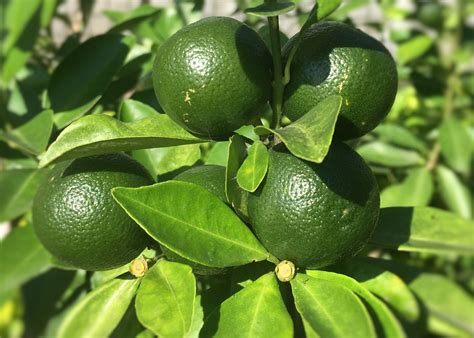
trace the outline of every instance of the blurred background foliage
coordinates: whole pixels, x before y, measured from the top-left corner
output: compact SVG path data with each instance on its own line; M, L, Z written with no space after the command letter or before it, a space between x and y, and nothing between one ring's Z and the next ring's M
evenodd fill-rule
M154 95L150 76L154 53L163 42L181 27L209 15L229 15L243 20L268 39L264 19L243 15L243 10L262 2L255 0L136 1L48 0L8 0L0 2L1 69L0 88L0 220L0 237L30 221L28 212L37 186L45 174L44 169L38 169L37 157L67 124L85 114L104 113L117 116L125 121L134 113L120 110L123 99L130 98L162 111ZM474 124L474 2L461 0L429 1L399 0L346 0L330 19L352 24L381 40L389 49L397 61L399 76L399 90L394 106L385 121L371 133L351 143L373 168L380 186L382 207L397 206L432 206L450 211L464 218L472 219ZM92 286L84 283L85 273L77 274L67 271L53 269L24 285L20 291L13 287L6 292L0 292L0 336L31 336L52 330L61 313L59 309ZM63 100L74 99L81 90L81 82L55 83L54 76L61 78L60 71L52 73L75 49L92 36L107 33L126 33L130 49L120 67L102 84L103 90L86 109L52 116L47 90L53 86L67 86ZM220 142L204 146L196 145L137 151L134 155L162 180L172 175L180 168L200 162L225 165L227 142ZM472 295L474 291L473 258L453 255L438 256L382 251L371 255L394 258L431 271L442 273ZM314 1L299 0L297 10L281 18L284 41L296 33L308 14ZM24 323L34 311L42 311L49 321L35 319L29 322L27 332ZM106 49L97 51L97 59L110 57ZM16 264L11 254L7 262L2 256L1 265ZM24 236L24 247L32 245L28 236ZM97 60L83 59L93 68ZM50 266L41 266L36 273L46 271ZM18 285L27 280L19 276ZM8 248L0 246L3 256ZM248 128L240 131L248 136ZM40 294L31 290L43 290Z

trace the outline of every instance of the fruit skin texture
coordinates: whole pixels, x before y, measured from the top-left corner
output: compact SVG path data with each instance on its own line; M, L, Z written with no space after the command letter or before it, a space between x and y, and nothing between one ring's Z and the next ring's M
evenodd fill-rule
M377 126L388 113L395 99L398 84L396 65L390 54L380 42L366 34L345 24L333 22L326 22L312 26L304 36L300 47L296 53L291 66L291 78L289 84L285 87L283 112L293 121L299 118L309 111L327 96L339 94L343 97L343 103L336 127L335 137L344 140L354 139L365 134ZM286 60L295 42L295 36L283 47L283 56Z
M33 223L38 238L48 251L60 261L72 267L88 270L105 270L122 266L138 256L148 243L149 237L125 212L113 199L111 189L118 186L137 187L152 184L153 180L144 167L126 154L114 154L82 158L60 164L55 167L50 177L40 186L34 200L33 209Z
M379 213L379 191L374 177L370 169L356 152L342 142L334 140L326 159L320 164L311 163L295 157L280 145L270 150L268 173L265 180L256 192L249 195L248 206L250 222L258 237L267 250L281 260L289 260L300 268L319 268L356 254L362 249L369 239L376 226Z
M256 32L246 25L234 19L226 17L210 17L184 27L164 43L158 50L153 69L153 83L157 98L164 111L175 121L194 134L213 139L226 139L236 129L258 117L257 110L269 99L271 88L271 56L263 41Z
M174 180L182 181L196 184L204 188L218 197L224 202L226 202L225 189L224 185L225 183L225 167L217 165L199 165L191 168L181 173L174 178ZM223 268L215 268L196 263L184 258L170 250L164 246L160 245L162 251L168 260L175 262L186 264L192 267L193 271L197 274L202 275L213 275L226 273L227 269Z

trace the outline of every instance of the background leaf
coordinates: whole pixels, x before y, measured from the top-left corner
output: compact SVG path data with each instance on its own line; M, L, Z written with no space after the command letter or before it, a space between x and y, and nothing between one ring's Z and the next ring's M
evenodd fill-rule
M116 34L105 34L91 38L72 51L58 66L52 74L48 88L48 96L51 104L51 108L55 113L55 122L57 127L61 129L91 109L105 91L115 75L121 68L129 51L131 43L131 38Z
M406 148L416 150L422 153L426 153L428 150L425 144L405 127L398 125L385 123L378 126L373 132L379 136L383 140L389 143Z
M183 129L164 114L157 114L152 117L129 123L124 123L106 115L92 115L83 117L66 128L51 145L41 159L40 165L45 166L52 163L80 157L139 149L180 145L185 144L207 142L192 135Z
M242 164L237 173L237 181L240 187L245 190L250 192L254 192L258 187L263 180L266 174L268 167L268 163L269 157L268 152L266 147L263 143L259 141L255 141L249 149L247 157Z
M337 119L341 106L342 100L342 96L336 95L327 97L311 110L299 119L284 128L273 130L263 126L259 126L255 128L257 133L266 133L269 131L278 136L292 154L302 159L317 163L321 163L329 150Z
M423 165L426 161L417 152L396 147L382 142L377 141L375 142L367 143L357 148L357 152L368 162L389 167L405 167L410 166Z
M117 33L125 30L129 30L133 28L142 22L150 19L154 17L161 12L161 9L146 4L137 7L129 13L124 13L124 16L114 24L114 26L109 29L108 33Z
M412 251L438 253L456 253L474 255L474 238L472 235L474 227L473 222L459 217L451 213L434 208L426 207L394 207L381 209L378 225L370 241L371 243L384 247L396 249L403 251Z
M292 289L296 307L306 324L316 335L326 337L376 337L374 326L368 313L361 301L348 289L337 284L298 273L291 282Z
M192 321L196 289L196 282L191 267L183 264L170 262L162 259L157 262L145 275L138 291L135 305L139 321L147 328L160 337L182 337L189 331Z
M430 37L426 35L421 35L413 38L408 41L403 43L404 44L399 45L397 52L397 62L402 65L403 65L423 55L430 49L433 44L434 40Z
M473 149L471 140L468 132L463 124L459 120L453 119L449 119L442 124L439 130L439 141L441 148L441 154L449 166L456 171L466 176L470 174Z
M141 279L115 279L105 284L99 288L91 292L74 306L67 314L63 320L57 334L58 338L66 338L75 337L79 338L100 337L106 337L111 333L118 324L125 313L129 305L134 297Z
M216 309L206 321L202 333L203 336L222 337L270 337L293 338L293 324L290 316L283 301L274 273L269 273L261 277L228 299L217 309Z
M213 194L198 185L177 181L170 181L150 186L135 188L115 188L112 195L125 210L150 236L181 256L195 262L212 267L225 267L241 265L266 259L268 254L250 230L226 204Z
M263 17L272 17L282 15L291 11L295 9L296 7L295 3L291 2L275 2L273 3L264 3L255 7L249 8L244 11L247 15L253 15Z
M443 201L450 210L462 217L468 219L472 219L472 210L473 204L471 195L468 190L454 172L448 168L441 165L438 165L435 170L440 196Z

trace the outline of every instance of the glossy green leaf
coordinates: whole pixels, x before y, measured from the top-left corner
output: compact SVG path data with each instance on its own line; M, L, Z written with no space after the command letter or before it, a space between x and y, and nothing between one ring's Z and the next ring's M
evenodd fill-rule
M50 110L45 110L18 128L8 132L4 133L0 130L0 138L9 143L14 145L20 149L31 154L37 155L46 149L53 127L53 112Z
M136 188L115 188L112 193L115 199L125 210L150 236L181 256L204 265L214 267L226 267L246 264L252 262L266 259L268 254L250 230L226 204L213 194L198 185L177 181L169 181L151 186Z
M94 272L91 278L90 277L90 282L92 289L96 289L101 286L113 279L118 277L129 271L130 263L129 263L117 268L109 270L99 271Z
M402 167L422 165L426 162L418 152L400 148L381 142L377 141L363 145L356 150L366 161L379 165L390 167Z
M132 29L139 24L144 21L151 19L160 13L161 9L146 4L135 8L134 10L129 13L125 14L121 19L115 22L114 26L109 29L108 33L115 33L123 31Z
M406 320L412 322L418 319L420 314L420 310L416 298L402 279L394 273L375 264L372 264L373 259L367 258L357 258L337 265L336 270L357 280L362 286L382 299L386 302L402 316Z
M17 170L12 170L0 171L0 222L11 220L21 215L30 209L38 187L48 174L48 170L44 169L19 169Z
M27 226L17 227L4 238L0 242L0 259L1 263L0 284L0 305L3 301L5 296L11 291L17 288L30 279L51 267L49 254L39 242L34 232L32 224L28 224Z
M432 37L425 35L417 36L406 42L405 42L398 47L396 60L399 64L403 65L413 60L418 58L427 52L432 46L434 41Z
M249 15L252 15L262 17L272 17L282 15L287 13L295 9L296 7L295 3L291 2L274 2L272 3L266 2L262 4L251 8L247 8L244 12Z
M439 192L441 198L450 210L462 217L468 219L472 218L472 213L473 203L471 195L467 187L465 187L461 181L453 171L448 168L438 164L435 171L438 184Z
M470 175L473 150L471 139L466 128L459 120L453 119L448 119L440 126L438 139L441 147L441 153L444 159L449 166L456 171L464 175Z
M270 337L293 338L293 323L284 303L274 273L269 273L261 277L228 299L221 305L219 309L215 310L206 321L204 325L202 335L206 337L226 338L229 337Z
M439 209L427 207L395 207L381 209L378 225L370 241L374 244L388 248L397 249L403 251L412 251L436 253L457 253L470 255L474 255L474 240L473 233L474 225L472 221L461 218L453 214Z
M51 77L48 89L48 95L52 109L55 113L55 125L61 129L91 109L105 91L115 75L121 68L129 51L129 47L132 43L131 38L116 34L104 34L92 38L83 43L66 56L54 71Z
M115 279L92 291L72 308L67 314L63 320L57 334L57 338L65 338L76 337L74 338L106 337L110 335L122 318L135 295L141 279L132 279Z
M199 335L204 323L204 313L203 308L201 304L201 296L197 295L194 302L194 307L192 319L190 328L189 329L184 336L184 338L199 338Z
M405 127L393 124L380 124L373 132L376 134L383 140L389 143L406 148L416 150L422 153L426 153L428 150L425 144L418 138L407 129Z
M349 289L363 299L372 309L380 324L384 337L406 337L406 336L401 325L387 306L376 297L363 285L359 284L356 280L344 275L331 272L314 270L307 270L307 274L312 277L332 283L336 284L342 287Z
M376 336L375 330L369 314L360 299L351 291L345 287L322 279L317 279L307 275L298 273L291 282L291 286L295 302L296 308L313 332L322 337L355 337L367 338Z
M94 115L86 116L76 121L65 129L51 145L41 159L40 166L45 166L49 164L70 159L87 156L148 148L173 146L186 144L207 142L192 135L183 129L164 114L157 114L156 116L129 123L124 123L106 115Z
M381 207L404 206L428 206L434 191L433 179L430 171L424 167L420 167L412 170L404 180L401 184L392 185L383 190L380 197L381 201Z
M147 328L160 337L182 337L189 331L192 321L196 291L196 281L191 268L186 265L167 261L162 259L155 264L145 275L138 291L135 305L139 321Z
M235 135L230 138L226 168L225 192L228 201L239 214L245 218L247 217L247 202L248 192L242 189L237 182L237 175L239 170L245 159L247 153L246 149L245 138L239 135Z
M239 169L237 173L237 181L240 187L245 190L250 192L254 192L258 187L263 180L266 174L268 167L268 163L269 157L267 149L265 145L259 141L255 141L248 151L248 155Z
M286 127L274 130L261 126L255 127L256 133L265 133L269 131L278 136L292 154L300 158L317 163L321 163L324 159L330 147L338 115L341 107L342 97L338 95L328 97L322 101L315 107L303 116Z

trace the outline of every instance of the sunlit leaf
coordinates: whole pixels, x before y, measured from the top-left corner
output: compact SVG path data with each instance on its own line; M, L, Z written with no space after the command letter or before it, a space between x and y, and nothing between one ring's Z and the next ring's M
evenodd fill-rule
M240 187L245 190L250 192L254 192L258 187L263 180L267 171L268 167L268 163L269 157L267 149L265 145L261 141L257 141L248 149L248 155L239 169L237 175L237 181Z

